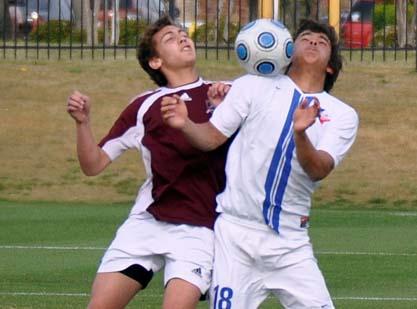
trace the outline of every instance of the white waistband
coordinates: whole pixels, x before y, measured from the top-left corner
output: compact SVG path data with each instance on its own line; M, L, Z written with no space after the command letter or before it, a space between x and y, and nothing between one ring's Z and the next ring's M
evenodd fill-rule
M295 232L307 233L309 224L308 225L309 217L307 216L301 216L303 215L285 213L285 218L280 224L280 233L288 231ZM226 213L221 213L219 217L224 219L235 224L245 226L253 229L265 231L273 231L273 229L264 222L260 222L256 220L250 220L246 218L242 218L235 215L231 215ZM302 226L302 220L306 220L305 225L306 226Z
M271 231L272 229L264 223L262 223L252 220L250 220L238 217L224 213L221 213L218 219L220 219L220 218L233 223L236 224L245 226L251 228L264 231Z

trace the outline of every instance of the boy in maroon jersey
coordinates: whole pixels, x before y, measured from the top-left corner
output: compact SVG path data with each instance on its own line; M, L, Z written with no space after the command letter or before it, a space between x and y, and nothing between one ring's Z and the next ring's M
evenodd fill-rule
M137 96L123 111L107 135L96 145L90 125L90 98L78 92L72 93L67 101L67 111L75 121L77 134L77 152L81 168L86 175L91 176L99 174L114 160L126 150L134 148L141 152L147 175L147 179L140 189L133 207L128 218L118 230L117 234L103 257L93 284L89 308L124 308L137 293L145 288L155 272L164 269L164 281L165 287L163 308L195 308L200 298L208 289L211 279L213 252L213 226L215 218L215 197L224 187L224 163L227 146L212 152L203 152L192 147L179 131L164 125L160 112L160 104L163 97L180 98L187 103L190 115L194 122L206 122L211 114L210 102L214 103L222 99L229 87L223 84L217 84L208 92L211 84L199 77L195 66L196 56L194 44L184 31L167 17L163 17L147 29L138 49L138 59L142 67L160 88Z

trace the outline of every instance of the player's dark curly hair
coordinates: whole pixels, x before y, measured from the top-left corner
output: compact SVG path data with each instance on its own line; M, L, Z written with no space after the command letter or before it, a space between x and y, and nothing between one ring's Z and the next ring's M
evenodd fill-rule
M137 51L137 58L141 66L148 74L153 81L159 86L166 86L168 82L164 74L158 69L157 70L153 69L149 66L149 60L154 57L159 56L154 46L153 38L156 33L160 31L164 27L172 25L176 25L173 21L168 15L164 15L148 27L143 36L138 46Z
M325 34L330 41L331 45L331 52L330 59L328 64L333 71L333 73L326 73L325 81L324 86L324 90L328 92L333 88L334 83L335 83L342 68L343 64L343 60L339 50L338 38L334 28L327 24L308 19L302 21L294 37L294 42L300 34L305 31L309 30L315 33L321 33Z

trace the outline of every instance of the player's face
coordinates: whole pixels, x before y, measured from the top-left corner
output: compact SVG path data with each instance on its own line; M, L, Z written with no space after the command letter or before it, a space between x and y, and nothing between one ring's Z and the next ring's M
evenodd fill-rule
M329 39L326 35L322 33L318 33L307 30L301 33L297 38L295 42L294 49L294 54L293 59L302 60L303 63L310 64L314 64L319 65L324 68L327 68L329 61L331 53L331 43Z
M174 67L183 66L194 65L196 59L196 55L195 48L193 41L190 39L185 31L175 26L166 26L153 36L155 47L158 53L158 57L161 61L163 66L164 65L167 67Z

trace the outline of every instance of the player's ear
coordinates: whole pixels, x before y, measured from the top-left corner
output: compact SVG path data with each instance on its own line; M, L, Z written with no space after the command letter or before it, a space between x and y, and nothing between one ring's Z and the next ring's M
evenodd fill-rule
M329 64L326 69L326 73L330 73L328 74L332 75L334 74L334 70Z
M162 64L162 59L158 57L152 57L148 62L149 66L153 69L156 70L160 69L160 68Z

